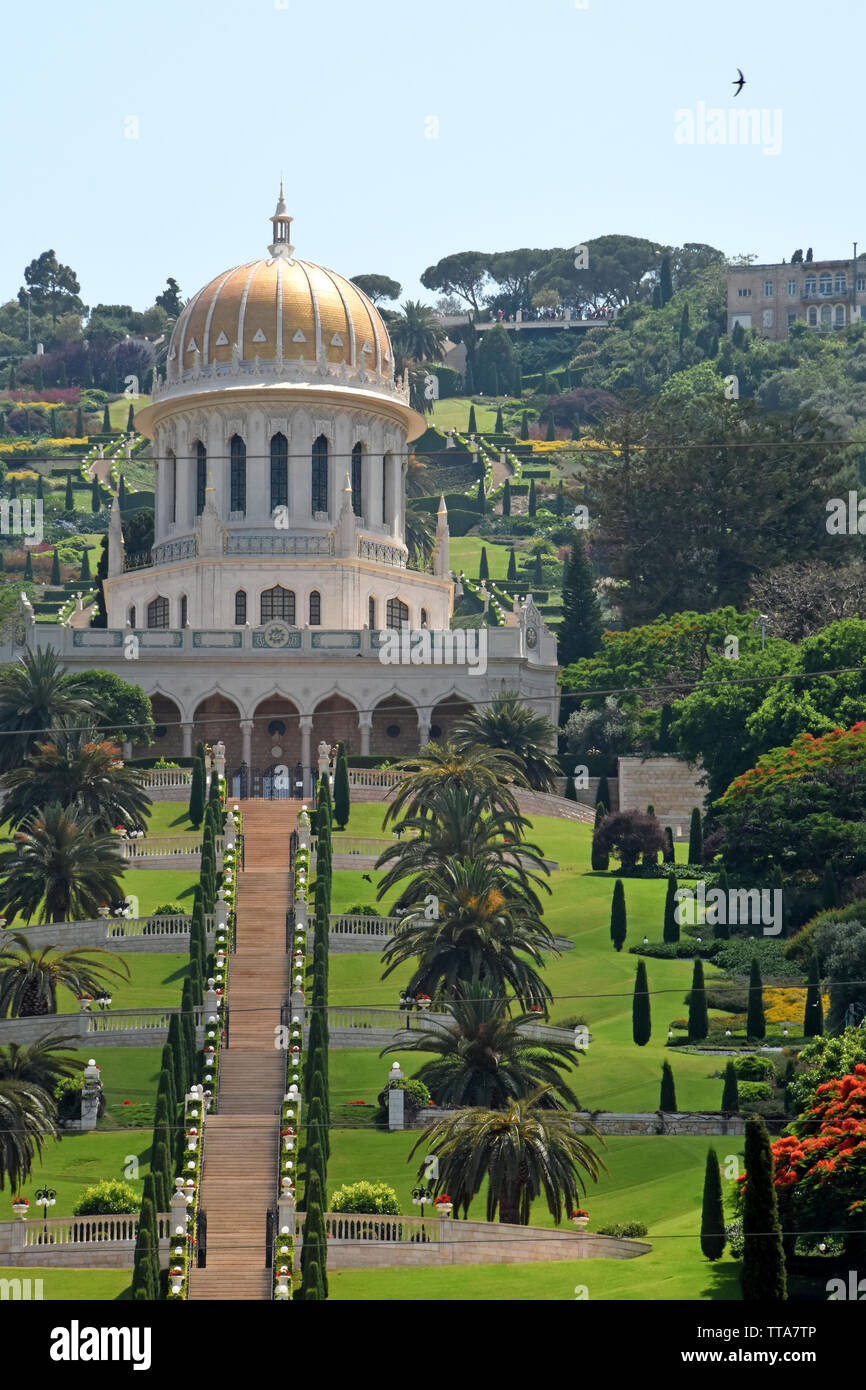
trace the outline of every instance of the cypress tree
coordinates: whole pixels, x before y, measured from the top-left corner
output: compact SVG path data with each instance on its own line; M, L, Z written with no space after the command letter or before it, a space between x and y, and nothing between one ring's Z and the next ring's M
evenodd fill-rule
M83 414L81 406L79 404L76 414L76 436L79 440L84 438L84 431Z
M723 1113L736 1113L739 1109L738 1078L735 1063L731 1060L727 1062L725 1070L721 1108Z
M707 1155L703 1193L700 1242L703 1255L711 1262L720 1258L724 1250L726 1242L722 1187L718 1160L715 1150L710 1146Z
M524 410L522 414L520 433L520 439L526 442L529 438L528 412Z
M118 498L118 504L121 511L124 510L126 503L126 490L125 477L123 473L119 473Z
M653 289L652 296L652 309L660 309L662 306L662 299L660 285L656 284Z
M533 477L530 481L528 508L528 513L531 518L537 515L537 501L535 480Z
M350 791L348 761L344 744L341 742L338 746L338 752L335 771L334 788L334 814L339 829L343 830L349 821L350 811Z
M750 975L746 1033L749 1038L764 1039L766 1032L766 1025L763 1001L762 981L759 963L756 957L752 959Z
M497 408L495 424L495 434L502 434L504 430L502 410L501 406Z
M513 581L517 579L516 558L515 551L510 548L509 553L506 581Z
M666 254L662 259L660 269L659 285L661 302L663 306L667 304L673 295L672 274L670 257Z
M596 796L597 796L597 802L600 802L604 805L606 813L610 813L610 797L607 776L602 776L599 780Z
M193 986L188 974L183 983L181 1002L182 1020L181 1025L188 1062L187 1068L191 1084L195 1082L197 1074L197 1053L195 1032Z
M663 919L663 942L668 943L677 943L680 939L680 926L676 916L677 908L676 894L677 888L677 881L674 874L668 874Z
M560 480L555 502L555 515L560 519L564 513L564 502L563 483L561 479Z
M2 549L0 549L0 574L5 570L5 558L4 553Z
M683 306L680 320L679 331L679 344L681 349L688 336L690 330L689 319L689 307L687 301Z
M106 403L104 407L102 425L102 433L107 434L111 432L110 412L108 403Z
M91 511L94 515L101 510L102 503L101 498L100 485L98 477L94 474L92 479L91 488Z
M592 574L582 538L577 536L573 539L562 590L562 619L558 632L558 660L560 665L569 665L598 651L601 644L602 623L600 606L595 590Z
M205 800L205 769L203 759L197 755L193 764L188 813L191 824L197 828L201 826L204 814Z
M58 587L62 583L58 551L56 546L53 551L52 560L52 565L50 579L51 586Z
M591 850L591 867L594 872L607 872L609 865L609 853L595 846L595 834L608 812L603 802L599 800L596 804L593 842Z
M88 584L92 579L89 558L89 550L86 546L82 553L80 576L81 581Z
M575 780L573 776L566 775L565 780L565 787L564 798L568 800L576 802L578 800L575 787Z
M692 984L689 999L688 1030L688 1038L690 1042L698 1041L707 1037L709 1029L702 959L697 958L694 963Z
M165 1190L165 1198L169 1201L173 1184L172 1179L168 1148L164 1142L155 1142L152 1150L151 1169L160 1174ZM166 1212L169 1207L165 1206L160 1209Z
M187 1066L187 1059L181 1031L181 1021L179 1015L175 1014L170 1017L167 1046L171 1049L173 1061L176 1092L177 1096L186 1096L190 1079Z
M42 474L39 474L37 481L37 500L44 500L45 495L44 484L44 479Z
M511 491L510 480L506 478L504 484L502 500L502 513L503 517L511 517Z
M32 561L32 551L27 547L25 555L25 561L23 575L24 580L32 581L34 577Z
M611 908L610 936L616 950L621 952L627 933L627 919L624 886L621 879L617 879L614 886Z
M713 928L714 939L729 940L730 934L729 913L728 909L729 897L729 884L726 872L722 870L719 876L717 887L724 895L724 906Z
M804 1017L804 1037L810 1038L824 1035L823 1007L817 957L813 952L809 962L808 979Z
M307 1182L306 1209L301 1257L301 1270L302 1276L301 1297L326 1298L328 1290L326 1269L327 1261L327 1250L323 1202L323 1183L315 1172ZM318 1274L313 1273L317 1266Z
M689 840L688 861L689 865L701 864L702 848L703 841L700 810L694 807L691 814Z
M314 1068L308 1091L308 1100L312 1100L314 1096L319 1095L323 1102L326 1114L329 1114L329 1084L327 1080L327 1055L323 1059L325 1066Z
M554 420L552 414L548 418L545 440L551 442L556 441L556 436Z
M18 481L14 478L10 480L9 489L9 495L10 499L14 500L18 498Z
M67 473L64 507L65 512L73 512L75 508L74 493L71 473Z
M637 965L633 998L633 1040L637 1046L645 1046L651 1038L651 1009L646 964L644 960L640 959Z
M135 413L133 404L130 402L128 413L126 430L130 433L134 432L135 427L134 422Z
M175 1113L177 1106L177 1100L172 1073L168 1068L163 1068L160 1072L157 1090L157 1098L161 1093L165 1098L167 1107L170 1115Z
M669 1061L663 1061L660 1091L659 1110L668 1113L676 1113L678 1108L673 1073Z
M484 480L483 472L478 482L477 498L479 511L484 515L486 512L486 498Z
M310 1103L305 1116L305 1122L309 1133L315 1137L317 1143L320 1143L326 1160L330 1157L330 1145L328 1125L323 1102L320 1096L316 1095Z
M825 864L822 886L822 901L824 909L830 909L838 906L838 886L832 865L829 861Z
M471 360L467 359L464 373L463 388L465 396L473 396L475 388L474 374ZM470 421L474 418L470 410Z
M662 857L663 863L672 865L675 864L675 851L672 830L670 826L664 827L664 847L662 853Z
M776 1194L773 1179L773 1160L769 1136L762 1116L749 1114L745 1124L745 1178L742 1203L743 1241L743 1255L740 1278L743 1301L783 1301L787 1298L785 1265Z
M475 409L474 404L470 404L470 408L467 433L470 437L477 434L477 427Z
M537 551L533 567L533 574L532 581L538 590L543 586L544 581L541 554Z
M543 369L542 371L540 389L540 393L545 395L550 394L550 387L547 370Z
M486 547L482 545L479 564L479 579L485 580L489 578L489 571Z
M673 712L670 704L666 703L662 706L660 716L658 746L659 752L667 752L671 751L671 727L673 720Z

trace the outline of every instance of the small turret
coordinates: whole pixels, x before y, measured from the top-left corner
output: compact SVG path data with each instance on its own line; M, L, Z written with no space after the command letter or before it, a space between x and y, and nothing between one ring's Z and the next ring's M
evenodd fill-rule
M437 577L448 578L450 571L450 535L447 516L447 508L442 494L437 514L437 522L435 544L434 572Z

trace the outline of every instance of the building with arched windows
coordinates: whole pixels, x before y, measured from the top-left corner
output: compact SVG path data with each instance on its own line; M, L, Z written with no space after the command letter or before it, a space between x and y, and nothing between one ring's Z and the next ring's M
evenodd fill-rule
M190 299L172 331L164 379L155 378L151 403L137 414L136 427L150 438L155 468L155 539L150 556L125 556L117 498L110 517L106 628L39 626L39 643L52 642L69 666L100 666L139 683L153 701L160 752L189 754L198 738L226 743L228 767L264 771L278 763L310 768L316 743L344 739L350 752L403 755L446 733L455 717L500 689L515 689L553 720L557 711L555 643L530 600L500 628L488 629L484 666L426 658L423 649L394 664L384 661L386 630L447 632L454 607L446 510L440 505L432 573L411 568L404 538L407 448L426 423L410 406L408 379L397 379L387 327L373 304L350 280L295 255L281 189L268 255L218 274Z

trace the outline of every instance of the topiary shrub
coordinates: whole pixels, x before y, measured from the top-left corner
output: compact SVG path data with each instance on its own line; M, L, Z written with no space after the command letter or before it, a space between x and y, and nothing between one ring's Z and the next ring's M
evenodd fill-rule
M400 1206L396 1192L393 1188L382 1182L375 1183L363 1180L341 1187L333 1195L330 1202L330 1210L335 1212L362 1214L400 1215Z
M771 1100L773 1095L772 1087L767 1082L743 1081L738 1084L738 1092L740 1108L747 1104L754 1104L758 1102Z
M61 1079L57 1084L54 1091L54 1097L57 1103L58 1119L61 1125L71 1120L76 1120L80 1118L82 1092L84 1083L82 1076Z
M166 916L187 915L187 910L183 906L176 903L168 903L155 908L151 916Z
M598 1228L597 1234L606 1235L621 1238L641 1238L647 1236L647 1226L640 1222L631 1222L629 1223L619 1223L600 1228Z
M73 1209L73 1215L80 1216L121 1214L138 1212L141 1204L141 1197L129 1183L116 1180L104 1180L87 1188Z

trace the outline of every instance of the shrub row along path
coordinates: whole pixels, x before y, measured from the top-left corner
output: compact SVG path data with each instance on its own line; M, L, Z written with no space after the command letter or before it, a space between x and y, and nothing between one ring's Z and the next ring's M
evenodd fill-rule
M302 803L283 801L249 801L242 804L246 863L238 883L236 951L231 959L229 983L230 1046L221 1053L219 1113L207 1119L201 1201L207 1215L207 1268L192 1270L189 1297L194 1300L265 1300L271 1297L272 1272L265 1267L266 1213L275 1205L278 1180L279 1115L286 1082L286 1051L275 1046L281 1005L290 995L289 960L285 948L285 917L289 908L288 843Z

